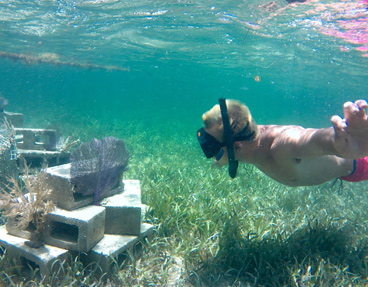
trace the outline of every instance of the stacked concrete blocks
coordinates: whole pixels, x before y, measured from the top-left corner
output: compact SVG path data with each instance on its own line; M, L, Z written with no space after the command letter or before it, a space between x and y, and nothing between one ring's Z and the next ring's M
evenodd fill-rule
M40 248L36 249L30 247L24 244L28 240L23 238L10 235L6 231L5 226L0 226L0 246L5 247L8 253L12 257L18 257L23 258L27 261L31 262L39 268L41 274L45 276L50 276L53 272L57 272L59 268L68 258L68 250L63 249L49 245L45 245Z
M75 251L83 252L87 252L103 238L105 231L105 216L106 212L104 207L100 206L89 205L72 211L57 208L53 211L47 214L47 220L46 224L47 228L43 239L46 244ZM17 228L15 219L10 217L5 226L6 231L11 235L31 240L34 230L28 228L24 230Z
M17 162L17 165L21 172L24 172L27 168L24 164L24 160L26 160L28 166L32 165L33 169L35 166L40 167L46 163L50 166L67 162L69 158L69 152L65 151L59 146L57 146L57 131L52 129L45 129L23 128L23 114L10 112L4 110L6 106L1 107L0 103L0 118L5 118L14 128L16 144L19 155Z
M68 250L85 254L85 263L97 262L105 273L110 271L111 263L118 259L120 254L135 246L140 239L151 236L154 228L148 224L142 224L142 214L147 207L141 203L140 183L136 180L124 180L123 185L108 192L108 196L100 201L100 206L91 205L93 201L93 195L84 196L76 193L70 177L70 164L45 169L46 177L46 186L53 191L51 197L58 207L52 212L47 214L47 228L44 240L47 245L40 248L46 253L55 248L63 255ZM9 234L5 233L5 227L0 233L0 245L11 248L10 252L21 255L40 266L41 274L46 275L50 274L50 261L60 259L58 253L53 252L47 256L36 249L33 249L23 244L26 240L31 238L31 231L16 229L14 221L9 220L6 228ZM2 236L2 232L7 235Z

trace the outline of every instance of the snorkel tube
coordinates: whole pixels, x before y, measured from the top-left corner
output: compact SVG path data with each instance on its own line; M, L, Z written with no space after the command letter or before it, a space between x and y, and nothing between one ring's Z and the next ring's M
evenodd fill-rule
M224 132L224 136L226 144L228 157L229 167L229 174L231 178L235 178L236 176L238 165L238 161L235 160L234 149L234 143L233 134L231 129L230 124L225 98L221 98L220 97L219 102L222 118Z

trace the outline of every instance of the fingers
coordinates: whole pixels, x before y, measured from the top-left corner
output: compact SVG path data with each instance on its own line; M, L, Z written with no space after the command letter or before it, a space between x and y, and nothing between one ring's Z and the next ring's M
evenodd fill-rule
M358 100L353 103L354 102L346 102L343 107L344 111L344 115L345 119L350 119L352 115L355 115L359 117L366 117L366 115L365 110L368 106L367 102L364 100Z
M346 122L345 121L345 120L340 117L336 115L335 115L333 116L332 116L330 120L334 128L338 130L342 130L346 128L347 126Z
M344 103L343 107L344 111L344 115L346 118L346 113L351 114L355 114L360 111L359 106L352 102L347 102L345 103Z
M361 99L356 101L355 100L355 104L361 109L366 109L368 106L368 105L367 101Z

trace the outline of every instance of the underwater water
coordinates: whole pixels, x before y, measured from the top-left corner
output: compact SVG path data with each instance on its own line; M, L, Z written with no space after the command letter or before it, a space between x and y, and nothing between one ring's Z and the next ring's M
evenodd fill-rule
M289 251L294 249L287 236L295 235L297 243L310 241L300 240L296 231L308 226L311 218L324 231L323 220L342 228L351 223L355 231L348 234L355 238L344 255L357 254L360 261L355 265L364 270L347 270L367 279L368 247L359 253L359 240L367 238L368 204L366 183L345 184L345 191L339 193L327 186L291 188L278 184L251 168L241 168L235 181L229 178L225 169L212 171L197 142L196 131L202 124L201 115L216 104L220 97L237 99L248 105L256 121L261 124L298 124L307 127L329 127L332 114L342 115L343 102L367 97L368 69L368 0L312 0L302 3L289 4L284 0L239 0L221 1L179 0L129 1L107 0L0 0L0 94L9 100L8 111L24 113L24 127L42 128L49 127L57 128L61 134L87 141L112 135L125 141L131 154L130 169L124 177L141 180L143 202L154 208L152 223L157 224L157 232L169 254L179 254L189 261L188 274L194 263L189 260L201 262L206 255L210 261L217 256L218 237L235 234L231 229L226 235L224 223L238 216L239 229L243 231L236 245L247 251L246 237L253 244L251 233L259 236L267 258L276 249L269 238L279 238ZM273 268L289 277L291 269L300 275L299 268L309 270L308 264L318 267L319 259L329 257L334 265L349 265L349 261L342 259L340 250L325 252L317 237L316 260L311 263L304 260L308 251L290 253L282 263L275 257ZM268 270L261 261L252 271L244 270L251 278L262 277L259 270ZM290 281L283 279L273 286L284 286Z
M9 100L8 110L23 112L27 123L42 126L49 124L58 125L62 130L65 123L80 125L84 118L92 118L107 125L114 125L123 122L142 124L146 130L159 126L164 138L166 127L170 130L169 136L194 133L201 124L201 114L216 104L219 97L238 99L248 104L258 123L286 123L317 127L328 126L330 115L340 113L343 102L365 97L368 74L368 14L366 1L311 1L289 5L283 0L271 2L261 1L121 1L114 0L51 1L0 1L0 93Z

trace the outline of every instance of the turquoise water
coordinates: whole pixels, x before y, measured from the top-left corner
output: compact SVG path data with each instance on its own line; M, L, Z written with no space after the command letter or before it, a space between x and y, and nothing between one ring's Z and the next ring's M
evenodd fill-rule
M226 169L212 171L210 161L205 159L196 139L196 131L202 125L201 114L217 103L219 97L236 98L249 106L256 121L261 124L298 124L308 127L327 127L332 114L342 114L343 102L367 97L368 69L368 21L367 0L325 0L287 5L285 0L215 1L183 0L124 1L112 0L14 0L0 1L0 94L9 100L8 111L24 113L24 126L38 128L51 127L60 129L64 135L87 141L111 135L126 141L131 157L124 178L141 180L142 202L152 207L146 219L156 227L157 240L145 258L150 263L144 267L138 264L136 270L125 270L122 276L137 285L163 285L166 274L176 270L175 257L182 257L188 277L203 269L214 279L233 272L237 280L245 275L247 282L271 283L275 286L284 286L304 273L308 280L333 280L342 275L366 283L367 182L331 186L331 183L315 187L287 187L275 182L247 164L241 164L236 179L230 180ZM245 262L258 261L246 268L229 264L233 257L243 263L245 253ZM85 268L81 277L79 270L71 280L80 282L89 269ZM131 274L147 274L138 284ZM240 232L226 231L229 222L234 224ZM214 259L216 272L211 274ZM222 237L227 245L221 246Z
M201 125L201 114L216 104L219 97L236 98L248 104L257 122L264 124L300 124L306 126L321 127L330 126L329 119L332 114L341 114L341 106L345 101L366 97L368 73L368 13L365 1L314 1L289 5L284 0L274 1L274 8L261 7L266 1L117 1L113 0L61 1L0 1L0 93L9 100L8 110L25 113L25 126L42 127L56 124L67 134L76 133L75 127L88 129L89 133L76 135L88 141L92 137L107 136L126 126L155 131L159 141L182 136L195 141L195 132Z

